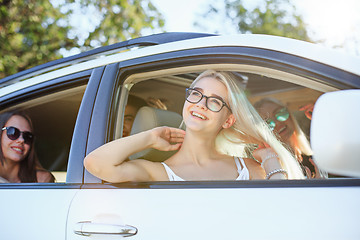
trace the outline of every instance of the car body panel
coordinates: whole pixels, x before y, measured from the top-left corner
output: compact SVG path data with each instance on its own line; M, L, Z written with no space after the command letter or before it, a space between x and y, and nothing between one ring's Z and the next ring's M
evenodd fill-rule
M357 226L360 209L353 207L357 205L360 194L359 187L338 188L330 187L314 187L310 188L296 187L278 187L266 186L266 183L259 187L246 186L246 183L240 183L233 186L216 188L214 183L206 188L189 187L178 183L177 188L171 189L162 188L152 189L84 189L77 194L71 206L67 230L67 240L83 239L73 231L75 224L82 221L104 222L108 224L125 224L138 228L138 233L130 239L270 239L358 239L360 235L360 230ZM346 220L338 216L349 216ZM104 218L99 221L100 216Z
M75 195L79 190L79 186L64 186L64 183L57 186L53 184L23 184L19 186L19 184L0 184L0 197L1 201L0 208L1 215L0 222L0 235L1 239L15 240L20 239L44 239L62 240L66 239L65 232L65 228L67 221L69 207Z
M86 155L86 149L88 138L88 133L94 106L95 99L97 94L101 78L103 74L105 67L100 67L95 69L94 69L91 76L87 87L85 91L83 99L80 106L79 111L72 138L72 142L69 155L68 167L68 171L66 179L66 183L82 183L83 181L84 169L82 160Z

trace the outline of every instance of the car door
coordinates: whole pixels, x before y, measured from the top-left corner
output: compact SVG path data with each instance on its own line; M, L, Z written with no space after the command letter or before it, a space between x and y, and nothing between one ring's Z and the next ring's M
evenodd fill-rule
M334 179L270 181L261 180L247 181L209 181L124 183L112 184L101 181L84 170L84 184L73 199L69 212L67 226L67 239L118 239L124 237L135 239L359 239L360 234L356 224L360 211L357 203L360 196L360 179L339 177ZM249 88L249 96L255 98L265 92L284 97L304 98L304 94L310 94L308 98L315 99L324 92L358 87L355 83L359 76L295 55L268 49L242 46L230 46L224 45L208 47L194 47L158 53L162 46L150 47L144 50L148 53L154 51L147 56L122 61L106 67L96 98L87 140L87 153L108 141L120 137L121 127L127 95L133 91L138 95L156 99L169 104L169 109L182 107L179 96L185 93L171 90L184 88L190 84L193 76L209 68L237 72L246 76L244 82ZM175 99L163 99L168 95L172 95Z
M66 239L66 225L69 207L73 198L80 189L82 183L83 167L76 168L76 164L72 164L67 168L70 144L75 122L84 93L87 103L82 106L80 117L92 111L91 99L95 98L92 92L96 93L97 85L103 72L103 68L93 69L73 74L68 74L62 71L62 77L46 80L41 75L37 77L41 83L32 78L10 84L2 88L3 91L10 89L7 93L2 95L0 99L1 111L7 111L16 108L27 112L32 120L34 126L37 152L41 165L55 176L56 183L0 183L0 203L0 239L57 239L62 240ZM77 153L73 151L70 161L75 158ZM77 159L84 157L80 155Z

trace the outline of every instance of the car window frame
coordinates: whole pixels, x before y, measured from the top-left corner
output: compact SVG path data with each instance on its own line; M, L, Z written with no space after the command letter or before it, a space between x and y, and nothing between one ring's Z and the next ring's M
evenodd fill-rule
M14 108L21 107L26 107L26 103L39 98L45 97L52 94L81 86L87 85L92 74L94 70L87 70L77 73L71 74L57 78L35 85L15 91L1 97L0 106L1 111L5 111L10 110ZM80 188L80 185L69 184L69 182L57 182L53 183L10 183L0 184L0 188L4 189L49 189ZM68 160L67 172L73 171L74 166L70 165ZM68 166L72 166L70 170ZM75 129L74 127L73 134L74 134Z
M117 98L113 95L118 92L125 80L135 74L158 71L166 69L197 66L200 65L209 65L218 63L225 64L253 65L266 68L274 69L314 81L333 90L360 88L360 84L355 81L358 77L357 75L314 61L289 54L265 49L259 49L247 47L207 47L197 49L183 50L152 55L123 61L118 64L118 69L113 68L109 74L113 77L117 77L112 79L107 78L107 93L112 93L112 96L106 97L101 100L107 106L111 106L111 111L101 111L106 113L106 117L101 117L101 122L94 119L98 123L90 123L97 128L92 135L100 136L98 140L91 143L87 149L87 153L109 141L111 141L114 136L110 123L113 123L115 118L115 104L105 102ZM84 184L99 184L105 186L101 180L93 176L85 170L84 180ZM113 80L112 89L108 83ZM128 96L119 96L123 99ZM117 100L117 103L125 102ZM141 185L145 185L142 183L135 183ZM116 184L124 186L127 184Z

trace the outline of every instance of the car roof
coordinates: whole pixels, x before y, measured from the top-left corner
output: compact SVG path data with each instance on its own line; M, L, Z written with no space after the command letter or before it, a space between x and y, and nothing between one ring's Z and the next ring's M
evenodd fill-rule
M319 45L289 38L267 35L254 34L220 35L196 33L162 33L130 40L104 47L94 49L84 53L61 59L26 70L0 80L0 96L4 96L10 92L66 75L98 67L133 58L168 52L190 49L213 47L245 47L263 49L285 53L331 66L351 73L360 76L360 58L355 56L349 55L336 50L327 48ZM119 52L125 49L144 46L133 51ZM99 56L105 56L100 59ZM42 76L35 76L40 74Z

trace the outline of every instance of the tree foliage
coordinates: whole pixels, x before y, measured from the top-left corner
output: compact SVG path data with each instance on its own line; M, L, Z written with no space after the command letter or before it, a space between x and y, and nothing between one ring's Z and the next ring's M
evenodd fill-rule
M51 4L47 1L41 0L28 1L18 0L0 0L0 39L1 43L0 54L0 77L4 77L5 75L9 75L32 66L37 63L42 63L61 57L56 51L62 47L70 48L76 45L73 40L67 38L66 34L69 28L59 26L55 23L64 16L60 12L53 8Z
M300 15L296 14L295 6L288 0L267 0L259 1L258 5L252 8L246 7L243 0L224 0L225 19L229 20L235 30L241 33L266 34L287 37L301 40L310 41L305 23ZM208 9L203 16L206 19L212 19L215 15L219 15L221 11L220 7L214 3L209 5ZM203 24L197 23L200 27Z
M141 31L145 29L161 28L165 24L162 16L152 4L150 0L54 0L51 2L48 0L0 0L0 40L1 44L0 53L0 78L10 75L14 73L63 57L59 50L77 48L83 50L103 45L106 45L132 38L141 36ZM83 23L92 25L92 29L88 31L70 25L80 11L85 19L80 19ZM88 12L89 8L93 10Z

